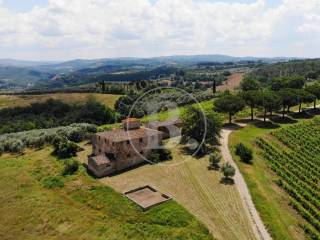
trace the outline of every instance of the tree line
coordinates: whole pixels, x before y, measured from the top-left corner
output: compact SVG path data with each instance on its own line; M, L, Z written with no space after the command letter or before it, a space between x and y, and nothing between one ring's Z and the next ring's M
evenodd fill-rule
M302 76L306 79L311 80L319 79L320 75L320 59L311 59L309 60L294 60L287 62L283 62L272 64L262 66L250 73L250 76L260 81L264 86L268 86L274 78L283 77L290 77L298 75Z
M269 87L265 88L262 87L259 81L251 77L245 78L241 85L241 92L237 94L232 94L227 92L214 102L214 107L215 111L228 114L230 124L234 115L245 108L245 106L249 106L251 110L251 120L254 120L254 108L262 108L263 110L264 121L266 121L267 115L269 113L271 118L274 111L282 110L282 117L284 118L286 113L289 113L291 108L298 105L299 106L298 110L299 114L302 110L302 104L307 104L314 103L314 109L317 105L317 101L320 97L320 84L317 82L310 84L306 84L305 78L301 76L293 76L291 77L279 77L273 79Z
M30 106L10 108L0 110L0 134L26 131L36 129L43 129L69 125L73 123L87 123L99 125L110 123L114 123L116 120L116 114L109 108L98 102L94 98L90 98L84 105L76 104L68 104L58 100L50 99L42 103L32 103Z

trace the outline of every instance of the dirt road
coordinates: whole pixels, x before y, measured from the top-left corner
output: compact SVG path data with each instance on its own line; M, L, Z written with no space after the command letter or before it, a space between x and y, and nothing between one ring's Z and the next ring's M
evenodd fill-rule
M247 186L242 175L241 174L237 165L233 159L228 146L229 135L237 128L224 128L222 132L221 141L221 153L225 161L230 163L236 170L236 174L234 178L235 184L237 187L244 204L247 208L246 209L252 224L252 227L257 238L263 240L270 240L272 239L261 219L254 205L250 194ZM241 125L242 127L246 125Z

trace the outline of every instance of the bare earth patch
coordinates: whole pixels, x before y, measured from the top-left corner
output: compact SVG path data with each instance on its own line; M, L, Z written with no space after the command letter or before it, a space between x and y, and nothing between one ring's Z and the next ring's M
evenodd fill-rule
M222 92L228 90L232 91L238 89L240 86L240 84L244 77L245 73L233 73L228 77L227 81L224 82L223 85L217 87L217 90Z

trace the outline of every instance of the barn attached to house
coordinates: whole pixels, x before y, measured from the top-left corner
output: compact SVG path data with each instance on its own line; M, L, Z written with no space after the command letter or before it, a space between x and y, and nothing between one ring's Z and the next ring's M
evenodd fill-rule
M156 121L148 123L147 126L148 128L153 129L158 131L163 132L163 139L166 139L174 137L180 136L181 134L180 128L182 127L182 121L179 119L171 119L167 121Z

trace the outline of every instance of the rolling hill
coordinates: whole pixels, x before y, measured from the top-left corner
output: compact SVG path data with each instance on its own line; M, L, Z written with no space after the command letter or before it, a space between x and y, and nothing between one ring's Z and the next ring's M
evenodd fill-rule
M41 81L46 81L53 77L53 75L48 73L38 71L31 68L20 67L8 66L0 66L0 89L24 88L30 87L37 83Z
M108 74L116 72L143 72L152 71L164 67L188 67L196 65L199 63L221 63L230 62L253 61L260 61L266 63L271 63L290 60L287 58L266 58L244 57L235 57L223 55L196 55L192 56L169 56L149 58L110 58L87 60L89 59L78 59L62 62L52 62L24 61L9 59L0 59L0 89L21 89L32 88L36 86L50 88L59 86L63 88L66 84L65 82L52 84L52 80L59 78L67 79L73 82L67 82L67 85L76 86L85 82L94 82L95 77L99 78L104 74ZM82 78L88 78L93 78L87 81L80 80Z

